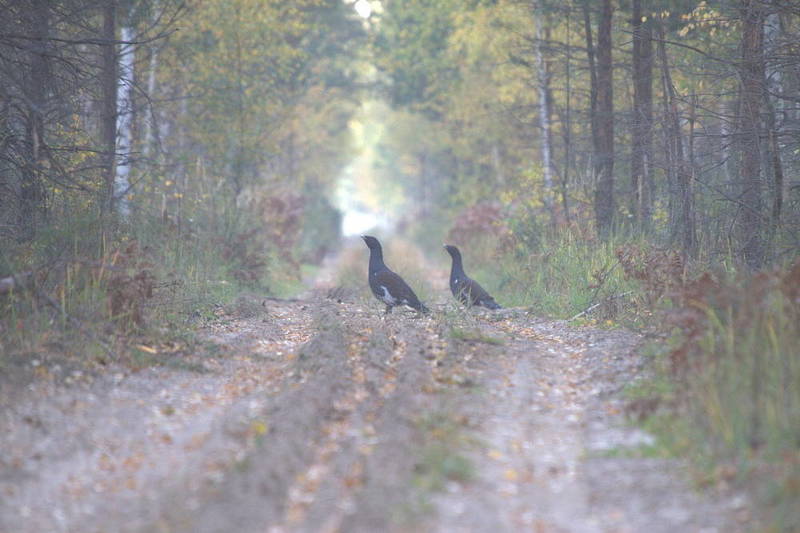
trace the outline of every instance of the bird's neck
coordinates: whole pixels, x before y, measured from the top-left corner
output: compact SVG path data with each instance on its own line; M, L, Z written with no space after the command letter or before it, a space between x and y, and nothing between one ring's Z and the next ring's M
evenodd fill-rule
M386 268L383 259L382 251L379 247L374 249L370 249L369 268L369 273L372 274Z
M459 255L455 255L452 259L452 263L450 277L451 281L455 279L466 277L463 269L462 260Z

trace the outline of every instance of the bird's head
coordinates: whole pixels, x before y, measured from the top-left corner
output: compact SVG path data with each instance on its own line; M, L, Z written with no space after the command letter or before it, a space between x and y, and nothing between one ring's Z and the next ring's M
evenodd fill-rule
M362 235L361 238L363 239L370 250L376 249L380 250L381 246L377 238L367 235Z
M445 244L443 247L453 258L460 257L460 252L458 248L456 246L452 245Z

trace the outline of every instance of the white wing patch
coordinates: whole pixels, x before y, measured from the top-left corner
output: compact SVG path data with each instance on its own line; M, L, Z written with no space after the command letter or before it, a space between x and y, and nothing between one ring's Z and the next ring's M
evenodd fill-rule
M388 289L384 286L380 286L384 293L381 299L388 305L393 305L396 303L396 299L389 293Z

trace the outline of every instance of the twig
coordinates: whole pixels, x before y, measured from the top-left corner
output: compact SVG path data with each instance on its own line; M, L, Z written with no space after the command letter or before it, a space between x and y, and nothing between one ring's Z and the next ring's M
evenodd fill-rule
M599 302L591 305L568 320L571 321L591 312L602 304L608 301L626 296L634 292L635 291L629 291L617 295L613 295L605 298Z
M285 303L297 303L301 302L310 304L311 300L298 298L290 298L268 297L261 297L262 301L263 299L262 306L267 301L271 301Z

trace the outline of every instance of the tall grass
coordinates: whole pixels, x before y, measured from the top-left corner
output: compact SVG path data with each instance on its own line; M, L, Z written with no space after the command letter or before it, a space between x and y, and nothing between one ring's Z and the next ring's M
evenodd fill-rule
M559 318L569 318L596 304L601 304L586 316L601 319L620 318L630 303L629 296L636 287L636 283L626 279L615 256L616 242L587 241L566 233L555 236L542 238L534 250L517 245L510 250L488 251L466 248L462 250L467 273L478 281L504 306L525 306L538 315Z
M723 283L726 298L714 297L700 303L707 316L704 329L697 339L692 361L695 370L686 377L687 394L695 400L685 404L690 424L687 436L691 446L717 463L730 463L743 479L750 478L756 483L760 497L774 510L772 527L785 531L800 530L800 301L796 300L798 287L790 288L787 284L800 282L800 262L795 273L761 274L753 278Z

